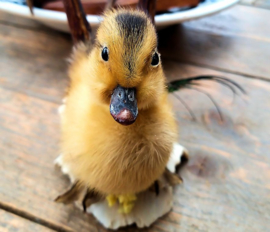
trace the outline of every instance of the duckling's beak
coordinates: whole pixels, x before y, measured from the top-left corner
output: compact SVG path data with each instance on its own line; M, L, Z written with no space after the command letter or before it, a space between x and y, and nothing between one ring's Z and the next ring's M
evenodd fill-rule
M110 112L113 118L119 123L123 125L129 125L135 122L136 118L137 118L138 112L136 94L136 89L134 88L125 88L119 85L114 89L112 96L111 97L110 108Z

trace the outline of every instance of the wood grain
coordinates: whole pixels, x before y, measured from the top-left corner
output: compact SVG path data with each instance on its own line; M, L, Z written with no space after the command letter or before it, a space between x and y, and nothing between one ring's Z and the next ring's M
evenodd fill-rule
M164 30L159 33L160 39L160 51L164 57L175 60L213 68L259 78L270 79L270 67L267 62L270 58L270 29L265 22L270 21L270 15L268 10L264 9L240 5L236 6L219 14L209 17L184 23Z
M190 152L190 160L181 174L185 183L176 190L174 213L168 216L167 220L180 225L182 230L189 230L194 226L194 231L269 231L268 222L270 215L270 164L269 142L270 134L269 130L270 96L270 84L266 82L218 72L204 68L200 68L188 65L179 65L179 63L165 63L168 78L179 78L179 76L191 76L201 74L211 74L229 77L242 85L248 91L248 96L245 100L237 99L231 104L230 92L213 83L207 83L205 88L211 93L222 108L226 120L222 123L219 119L217 112L209 99L201 94L190 90L184 90L178 94L189 104L197 117L197 122L192 122L184 107L172 97L180 131L180 138L179 142L188 148Z
M14 90L43 99L60 103L59 99L63 96L68 81L66 77L67 63L66 58L68 58L70 54L72 43L69 35L53 31L49 33L42 31L29 30L24 28L15 28L11 25L4 25L2 24L0 28L0 55L0 81L1 85L8 89ZM52 57L54 57L54 62L52 62Z
M54 230L49 229L45 227L32 222L15 215L7 212L3 210L0 210L0 231L3 232L18 232L16 231L23 232L35 232L33 231L42 232L53 232Z
M26 95L7 90L2 89L1 110L0 114L2 121L0 128L1 132L0 134L1 144L0 150L2 155L0 163L1 169L1 175L4 179L1 184L3 187L0 191L0 198L4 205L8 204L10 207L19 208L19 211L28 212L45 220L50 224L60 226L70 232L72 227L77 231L82 228L92 231L96 231L95 226L84 222L89 220L87 216L72 207L67 207L53 202L54 198L66 188L68 187L68 183L63 179L61 174L56 171L53 166L53 160L57 157L59 124L57 113L57 104L30 97ZM17 184L18 188L14 188Z

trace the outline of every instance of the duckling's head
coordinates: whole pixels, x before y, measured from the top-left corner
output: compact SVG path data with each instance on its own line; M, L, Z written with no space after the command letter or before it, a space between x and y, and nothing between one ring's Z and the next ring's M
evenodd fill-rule
M146 14L138 10L125 10L121 9L107 12L98 30L95 46L91 55L91 59L95 59L95 75L98 88L96 88L100 99L110 105L110 113L116 121L124 125L132 124L136 119L139 112L157 104L165 89L165 80L161 64L160 55L157 50L157 37L155 28L150 19Z

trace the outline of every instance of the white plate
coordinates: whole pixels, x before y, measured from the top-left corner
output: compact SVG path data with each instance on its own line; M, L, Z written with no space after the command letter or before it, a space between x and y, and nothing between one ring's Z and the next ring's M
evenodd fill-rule
M205 0L205 2L201 3L195 8L173 13L167 13L155 16L155 21L158 28L162 28L171 25L190 20L202 17L216 13L225 9L231 6L240 0ZM34 8L34 15L31 14L27 6L25 6L7 2L0 1L0 11L4 11L12 14L17 15L28 18L31 18L44 24L50 27L61 31L68 32L69 30L67 22L66 13L42 9L38 8ZM87 19L93 28L97 27L102 19L102 16L91 15L87 15Z

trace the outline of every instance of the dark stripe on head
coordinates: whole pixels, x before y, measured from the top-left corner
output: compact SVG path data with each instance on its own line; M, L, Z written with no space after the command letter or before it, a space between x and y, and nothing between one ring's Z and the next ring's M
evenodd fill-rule
M138 51L142 46L142 44L147 26L147 20L145 17L128 12L123 12L125 13L121 13L116 16L116 21L119 27L121 37L122 35L124 39L124 46L125 52L124 56L126 66L130 72L131 74L134 69L135 63L134 56L137 50Z

